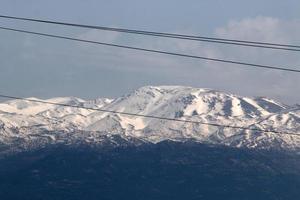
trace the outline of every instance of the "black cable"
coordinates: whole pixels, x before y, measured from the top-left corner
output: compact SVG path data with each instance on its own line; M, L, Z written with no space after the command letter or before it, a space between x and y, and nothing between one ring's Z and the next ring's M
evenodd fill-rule
M151 115L137 114L126 112L124 112L109 110L97 108L90 108L82 106L76 105L65 104L61 103L57 103L45 101L20 97L13 96L0 94L1 99L2 98L6 98L10 99L21 100L38 103L61 106L66 107L71 107L80 109L84 109L102 112L107 113L119 114L123 115L141 117L145 118L149 118L163 120L180 122L198 124L211 126L218 127L236 129L246 130L255 131L266 133L283 134L291 135L300 136L300 134L293 133L287 132L282 132L274 130L268 130L256 128L243 127L239 126L225 125L220 124L212 123L197 121L180 119L156 116Z
M27 31L26 30L9 28L0 26L0 29L5 30L24 33L55 38L64 39L74 41L89 43L100 45L115 47L140 51L155 53L168 55L175 56L190 58L197 59L205 60L224 63L235 64L245 66L249 66L259 68L263 68L275 70L285 71L297 73L300 73L300 70L274 66L249 63L230 60L221 59L215 58L205 57L193 55L177 53L165 51L150 49L136 47L123 45L93 41L69 37L56 35L37 32Z
M161 32L157 32L140 30L131 29L115 28L103 26L97 26L80 24L61 22L56 21L44 20L29 18L17 17L4 15L0 15L0 18L19 20L44 23L60 25L87 28L102 30L108 31L121 32L125 33L145 35L159 37L171 38L187 40L207 42L234 45L252 47L272 49L280 50L295 51L300 51L300 46L296 45L283 44L273 43L261 42L242 40L227 39L221 38L209 37L178 34Z

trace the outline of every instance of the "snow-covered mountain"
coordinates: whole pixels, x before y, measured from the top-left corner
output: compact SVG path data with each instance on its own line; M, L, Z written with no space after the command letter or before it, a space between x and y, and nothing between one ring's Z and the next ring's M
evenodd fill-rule
M284 133L292 133L294 135L268 133L239 129L226 128L197 124L138 117L90 110L31 102L23 100L13 100L0 103L0 144L12 147L18 145L27 148L48 144L82 142L97 144L107 140L113 141L116 135L126 140L132 140L156 143L165 140L193 140L205 143L222 144L238 147L263 148L281 148L296 149L300 148L300 136L294 134L300 134L300 106L288 106L274 100L262 97L256 98L243 97L214 90L179 86L161 86L157 87L147 86L139 89L125 96L113 100L102 98L87 101L82 99L72 97L48 99L44 101L57 103L83 106L121 112L197 121L219 124L280 131Z

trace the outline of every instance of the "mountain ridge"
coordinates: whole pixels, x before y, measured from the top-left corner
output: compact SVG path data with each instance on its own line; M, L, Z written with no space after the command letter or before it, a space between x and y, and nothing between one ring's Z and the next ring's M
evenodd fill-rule
M193 139L199 142L226 145L236 147L261 148L273 148L296 149L300 148L300 137L294 135L267 133L247 130L231 129L206 125L177 122L100 112L100 111L44 104L22 100L12 100L0 103L0 143L12 146L18 141L25 143L43 142L48 143L83 141L93 143L101 142L97 138L107 135L119 135L124 138L134 138L153 143L169 140ZM257 129L274 130L286 133L291 131L296 134L300 133L300 106L292 107L265 97L246 97L209 89L180 86L145 86L119 98L114 99L100 98L92 100L85 100L74 97L61 97L44 100L50 102L74 105L100 109L144 115L199 121L205 123L212 123L224 125L246 127Z

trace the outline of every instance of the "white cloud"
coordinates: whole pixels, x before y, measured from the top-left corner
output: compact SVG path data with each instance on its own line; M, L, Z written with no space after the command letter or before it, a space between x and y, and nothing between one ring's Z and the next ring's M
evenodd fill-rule
M93 59L83 59L83 61L99 66L117 70L122 70L143 72L147 73L164 75L165 79L162 81L166 84L186 84L199 87L207 87L219 89L244 95L259 96L270 96L284 101L290 103L295 103L300 101L300 94L294 91L300 91L300 79L298 74L262 69L251 69L251 67L233 65L222 63L194 60L169 56L111 48L91 47L87 47L81 55L82 56L93 57ZM80 36L82 38L100 41L112 42L153 49L157 49L196 55L207 57L226 59L253 63L295 68L300 65L300 58L298 53L275 50L213 44L200 42L168 39L164 38L136 37L128 39L128 35L106 32L94 31L90 31ZM260 17L250 18L237 21L233 20L229 22L225 26L216 28L213 36L234 39L272 42L279 43L297 43L297 38L300 34L299 21L286 21L274 18L258 16Z
M216 29L216 36L226 38L233 38L243 40L251 40L281 43L288 43L291 39L289 33L286 32L290 31L283 28L287 25L287 22L282 21L278 19L270 17L264 17L260 16L255 18L247 18L239 21L235 20L230 21L225 27L221 27Z
M296 20L290 21L286 21L269 17L261 17L249 18L238 21L234 20L230 21L227 25L216 29L215 33L216 37L229 38L243 40L261 41L265 42L293 44L297 44L300 33L300 21ZM288 102L300 102L300 94L294 91L300 91L300 79L299 74L294 74L286 72L273 71L271 70L249 71L245 70L240 73L238 80L241 81L240 89L246 89L261 95L277 97ZM222 52L222 56L226 58L232 58L236 60L241 60L249 62L284 67L296 68L299 69L300 63L299 52L288 52L284 51L241 47L239 48L232 48L227 51Z

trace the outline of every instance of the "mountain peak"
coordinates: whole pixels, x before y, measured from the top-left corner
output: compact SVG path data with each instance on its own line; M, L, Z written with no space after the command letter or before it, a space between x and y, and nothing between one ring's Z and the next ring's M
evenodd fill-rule
M79 140L99 142L99 136L115 134L125 138L129 137L156 143L164 140L193 139L200 142L207 142L217 144L222 144L239 147L253 147L266 148L275 145L274 141L281 141L279 146L290 148L300 147L299 136L290 136L239 129L231 129L206 125L161 120L109 113L92 110L30 102L23 100L16 100L0 103L0 119L1 123L0 134L0 142L9 144L14 142L16 137L22 138L23 142L42 141L54 142L61 141L75 141ZM74 97L61 97L44 100L50 102L84 106L90 108L99 108L107 110L137 114L197 121L205 123L211 123L223 125L246 127L255 127L261 129L274 129L286 132L292 131L296 133L300 132L300 113L291 110L289 106L265 97L244 97L215 90L182 86L144 86L125 96L113 100L102 98L91 100L85 100Z

